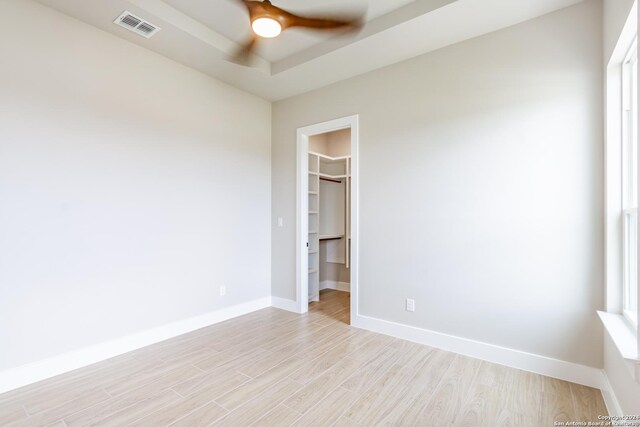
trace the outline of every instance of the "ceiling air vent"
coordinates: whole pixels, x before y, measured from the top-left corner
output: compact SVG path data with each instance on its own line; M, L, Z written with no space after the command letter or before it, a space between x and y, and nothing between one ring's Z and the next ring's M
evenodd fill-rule
M114 23L135 33L144 37L149 38L159 31L161 28L127 11L124 11L114 22Z

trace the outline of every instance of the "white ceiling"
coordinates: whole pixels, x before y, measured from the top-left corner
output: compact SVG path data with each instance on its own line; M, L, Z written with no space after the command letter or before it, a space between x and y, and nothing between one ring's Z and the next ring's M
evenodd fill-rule
M237 43L245 43L250 36L250 30L247 19L246 9L239 0L163 0L169 5L215 30L227 38ZM321 15L327 12L340 15L356 15L365 12L365 20L369 21L392 11L413 1L414 0L352 0L348 2L342 0L274 0L274 4L284 9L298 14ZM258 55L271 62L278 61L293 54L319 43L327 38L328 34L294 28L283 33L278 39L277 43L263 43L258 46Z
M524 21L582 1L578 0L352 0L348 3L342 0L272 0L274 4L294 13L311 13L315 14L362 11L366 10L366 25L360 33L347 37L333 37L298 29L289 29L277 38L261 41L252 68L231 63L227 59L249 36L249 23L245 7L237 0L37 0L41 3L247 91L269 100L277 100L318 88L378 68L392 64L442 47ZM112 23L125 9L161 27L161 31L150 39L145 39Z

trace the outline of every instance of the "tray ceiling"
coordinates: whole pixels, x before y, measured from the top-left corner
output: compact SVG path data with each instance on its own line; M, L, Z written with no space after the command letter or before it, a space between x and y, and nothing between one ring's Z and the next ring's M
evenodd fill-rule
M253 68L230 63L227 59L249 36L249 22L243 5L237 0L36 0L68 15L266 99L277 100L308 91L452 44L527 20L582 1L576 0L356 0L347 2L334 0L271 0L278 6L296 13L314 13L366 10L366 25L360 33L347 37L336 37L298 29L289 29L277 38L262 41L255 55ZM161 27L161 31L149 39L145 39L112 23L125 9Z

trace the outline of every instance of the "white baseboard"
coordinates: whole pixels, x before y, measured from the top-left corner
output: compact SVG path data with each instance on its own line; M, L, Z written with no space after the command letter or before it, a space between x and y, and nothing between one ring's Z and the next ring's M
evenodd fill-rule
M431 346L437 348L494 363L572 382L604 390L608 382L601 369L551 358L521 351L419 328L366 316L358 315L352 318L352 326Z
M337 290L346 292L350 292L350 284L346 282L341 282L329 280L325 280L320 282L319 287L320 290L329 289Z
M271 296L271 306L280 309L296 313L300 313L297 306L297 301L278 297Z
M610 415L623 416L624 414L620 404L616 396L613 388L605 372L603 370L603 385L601 389L602 394L605 405Z
M179 321L103 343L88 347L68 353L8 370L0 373L0 393L8 391L86 366L168 339L229 319L271 306L271 297L265 297Z

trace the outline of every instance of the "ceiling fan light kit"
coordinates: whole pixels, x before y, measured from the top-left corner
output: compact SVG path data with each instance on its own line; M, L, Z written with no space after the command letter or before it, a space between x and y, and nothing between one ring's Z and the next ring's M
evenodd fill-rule
M261 37L266 38L273 38L278 36L282 32L282 27L280 23L276 20L272 18L268 17L260 17L253 20L252 23L252 28L255 34Z

